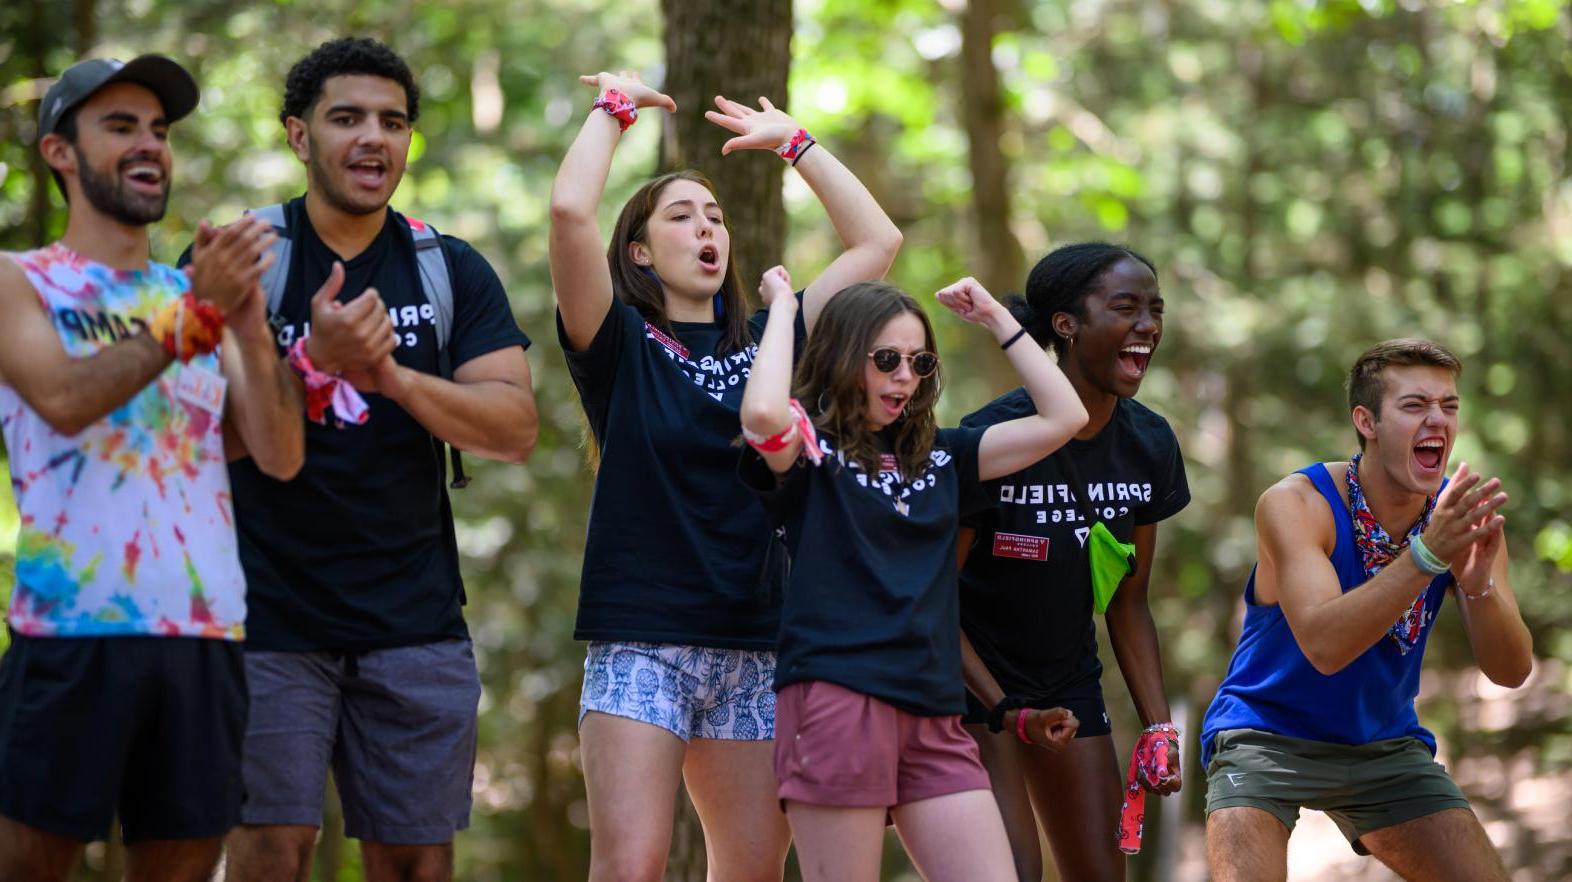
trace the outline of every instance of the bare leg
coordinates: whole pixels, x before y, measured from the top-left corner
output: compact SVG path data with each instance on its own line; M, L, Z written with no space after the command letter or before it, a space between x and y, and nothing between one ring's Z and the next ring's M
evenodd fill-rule
M973 789L896 806L892 811L898 833L918 870L927 882L1008 882L1016 877L1003 824L991 791Z
M366 882L451 882L453 875L453 843L413 845L399 845L371 842L361 842Z
M777 797L777 784L773 767L773 741L731 741L695 739L690 742L683 770L685 783L704 830L709 882L781 882L790 841L790 829Z
M309 882L313 855L318 828L314 826L296 825L242 825L233 829L225 839L226 861L225 873L227 882Z
M798 862L804 882L877 882L880 876L885 808L850 808L810 805L793 801L787 803L787 813L793 838L797 841Z
M978 744L982 762L990 777L993 793L1003 820L1019 882L1040 882L1043 876L1043 863L1037 822L1025 782L1026 773L1019 756L1019 750L1025 747L1010 732L990 733L985 725L972 724L963 726Z
M126 882L205 882L211 878L219 857L224 838L215 836L200 839L162 840L148 840L128 845L126 849Z
M1287 882L1287 848L1289 831L1277 817L1262 809L1241 806L1218 809L1208 816L1206 827L1208 860L1213 882Z
M1427 882L1507 882L1508 877L1499 855L1474 814L1466 809L1452 808L1371 832L1360 837L1362 843L1372 854L1405 879Z
M1056 753L1023 745L1018 752L1026 772L1026 784L1032 795L1032 801L1047 833L1059 877L1084 882L1124 882L1126 858L1117 846L1118 819L1122 800L1122 779L1111 735L1076 738L1063 750Z
M659 882L663 877L672 834L676 792L680 781L687 745L673 733L651 724L592 711L586 715L580 728L580 736L591 828L590 882Z
M84 848L83 842L42 830L4 817L0 817L0 880L23 882L67 882Z

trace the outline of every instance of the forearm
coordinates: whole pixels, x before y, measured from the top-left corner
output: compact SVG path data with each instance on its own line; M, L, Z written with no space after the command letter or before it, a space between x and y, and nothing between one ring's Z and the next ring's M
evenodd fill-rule
M995 678L977 653L963 629L960 636L961 660L963 679L966 689L985 707L992 708L1005 698L1005 694Z
M84 358L67 358L58 370L34 373L24 378L13 373L11 383L23 400L57 432L68 436L75 435L123 405L155 379L168 367L172 359L150 334L141 333L120 341Z
M1072 384L1044 350L1027 337L1021 337L1006 350L1007 357L1020 376L1040 419L1044 421L1044 431L1051 436L1049 451L1056 449L1087 424L1088 415ZM996 327L991 328L1002 345L1021 331L1019 323L1006 312Z
M1291 628L1304 654L1321 673L1331 675L1341 670L1380 641L1434 577L1418 568L1409 553L1405 553L1361 585L1302 611L1285 607Z
M845 250L865 250L884 258L883 262L886 272L902 242L902 234L863 183L823 145L816 143L798 162L795 168L822 204Z
M554 226L560 222L594 225L597 208L601 200L615 150L621 136L621 129L617 120L598 109L590 112L563 160L553 184L550 200L551 219Z
M228 381L228 403L232 424L242 446L261 471L279 480L291 480L304 462L303 385L276 352L270 335L265 326L258 332L227 331L222 365Z
M454 382L398 365L394 370L398 381L383 391L440 440L460 449L487 458L513 463L525 462L533 449L538 435L538 412L533 395L528 389L503 380L484 380L472 382Z
M1171 713L1165 691L1158 635L1150 610L1143 596L1121 589L1110 602L1106 617L1109 637L1115 656L1143 726L1171 721Z
M1457 600L1475 658L1481 670L1494 683L1511 688L1521 685L1532 671L1533 657L1532 637L1523 621L1514 595L1504 578L1497 578L1495 587L1488 596L1472 599L1463 596L1461 590L1456 592Z
M744 430L760 436L771 437L784 431L792 424L789 406L794 344L794 324L797 306L794 296L780 296L772 303L765 328L745 386L741 410L741 419Z

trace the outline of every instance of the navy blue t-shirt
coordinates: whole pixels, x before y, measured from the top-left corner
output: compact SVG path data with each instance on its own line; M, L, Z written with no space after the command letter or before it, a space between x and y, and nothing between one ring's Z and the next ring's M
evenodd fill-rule
M249 457L230 464L240 555L248 583L247 647L253 649L288 651L331 650L353 651L424 643L467 634L461 611L462 589L451 510L444 479L445 454L424 427L401 407L380 394L364 394L371 415L363 425L338 425L330 414L326 426L306 420L306 460L298 476L286 483L264 475ZM345 281L338 299L346 303L373 286L389 309L400 342L393 355L401 366L438 374L436 320L419 284L413 239L406 224L390 209L382 233L361 253L345 263ZM464 241L443 236L452 271L454 309L449 347L453 367L496 350L531 343L515 322L504 289L489 263ZM310 300L339 258L316 235L300 198L285 205L294 244L286 289L274 324L280 353L309 330Z
M738 471L785 529L792 565L784 602L775 687L811 680L828 681L921 716L957 715L966 710L960 664L955 548L960 516L988 504L979 476L978 450L984 428L939 429L927 470L921 475L904 478L888 454L878 475L871 478L856 461L838 456L831 439L819 438L824 461L814 466L804 457L778 480L762 457L749 448Z
M961 618L968 639L1006 694L1045 699L1077 693L1096 684L1100 676L1089 559L1084 543L1089 530L1078 496L1121 542L1131 542L1135 526L1158 523L1183 509L1190 497L1178 441L1165 419L1133 399L1120 399L1108 424L1091 440L1071 439L1055 453L1012 475L987 483L992 505L965 522L978 531L961 575ZM983 427L1037 413L1027 391L1017 388L963 419L962 425ZM1065 460L1072 460L1083 486L1076 486Z
M587 532L575 635L578 640L665 643L736 649L774 650L779 619L779 575L765 572L772 530L762 508L736 477L741 399L757 345L729 354L717 353L725 330L721 323L672 323L673 337L647 323L635 307L615 299L589 347L574 352L558 317L558 332L600 456ZM767 313L760 311L749 320L754 340L761 336ZM805 332L800 309L795 330L799 344Z

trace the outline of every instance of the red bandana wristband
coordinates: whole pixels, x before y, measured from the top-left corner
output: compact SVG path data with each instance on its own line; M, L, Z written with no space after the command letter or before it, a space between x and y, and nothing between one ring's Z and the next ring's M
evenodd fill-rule
M784 449L800 434L803 442L801 454L806 456L815 464L819 464L823 457L812 422L798 400L791 398L789 405L792 421L788 428L776 435L767 437L754 434L744 429L744 438L750 446L763 453L777 452Z
M306 393L306 410L308 418L319 424L325 424L327 410L331 408L340 424L345 423L363 424L369 419L369 410L364 400L349 382L337 376L327 374L317 369L311 361L305 350L306 338L301 338L292 345L286 355L287 363L304 382Z
M222 311L214 304L197 299L189 292L167 304L154 316L150 331L170 357L187 364L193 357L213 352L221 341L224 318Z
M805 129L799 128L790 140L775 149L776 153L784 160L795 166L798 161L816 141Z
M637 108L633 101L624 93L616 89L609 89L592 102L592 109L598 108L603 109L611 116L618 120L621 130L625 131L637 121Z
M1132 755L1121 811L1117 841L1119 849L1126 854L1139 854L1144 827L1144 809L1146 794L1143 781L1152 788L1168 777L1168 757L1167 744L1171 741L1177 745L1178 731L1172 722L1155 724L1147 728L1139 738Z

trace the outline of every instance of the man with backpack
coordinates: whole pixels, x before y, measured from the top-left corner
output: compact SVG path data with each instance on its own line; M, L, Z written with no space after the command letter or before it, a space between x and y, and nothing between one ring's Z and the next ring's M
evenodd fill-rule
M243 462L232 469L241 557L251 591L246 670L253 701L244 747L242 825L229 836L228 878L237 882L307 879L330 763L343 801L347 836L361 839L367 879L451 879L453 834L468 824L480 683L461 611L462 591L442 445L517 464L528 458L536 438L537 416L524 349L530 344L512 317L504 289L486 260L464 243L387 207L404 171L420 97L409 68L389 47L370 39L345 38L321 44L289 71L282 117L291 148L308 169L306 195L254 213L279 231L278 260L263 280L279 350L307 387L306 464L295 481L277 482Z

